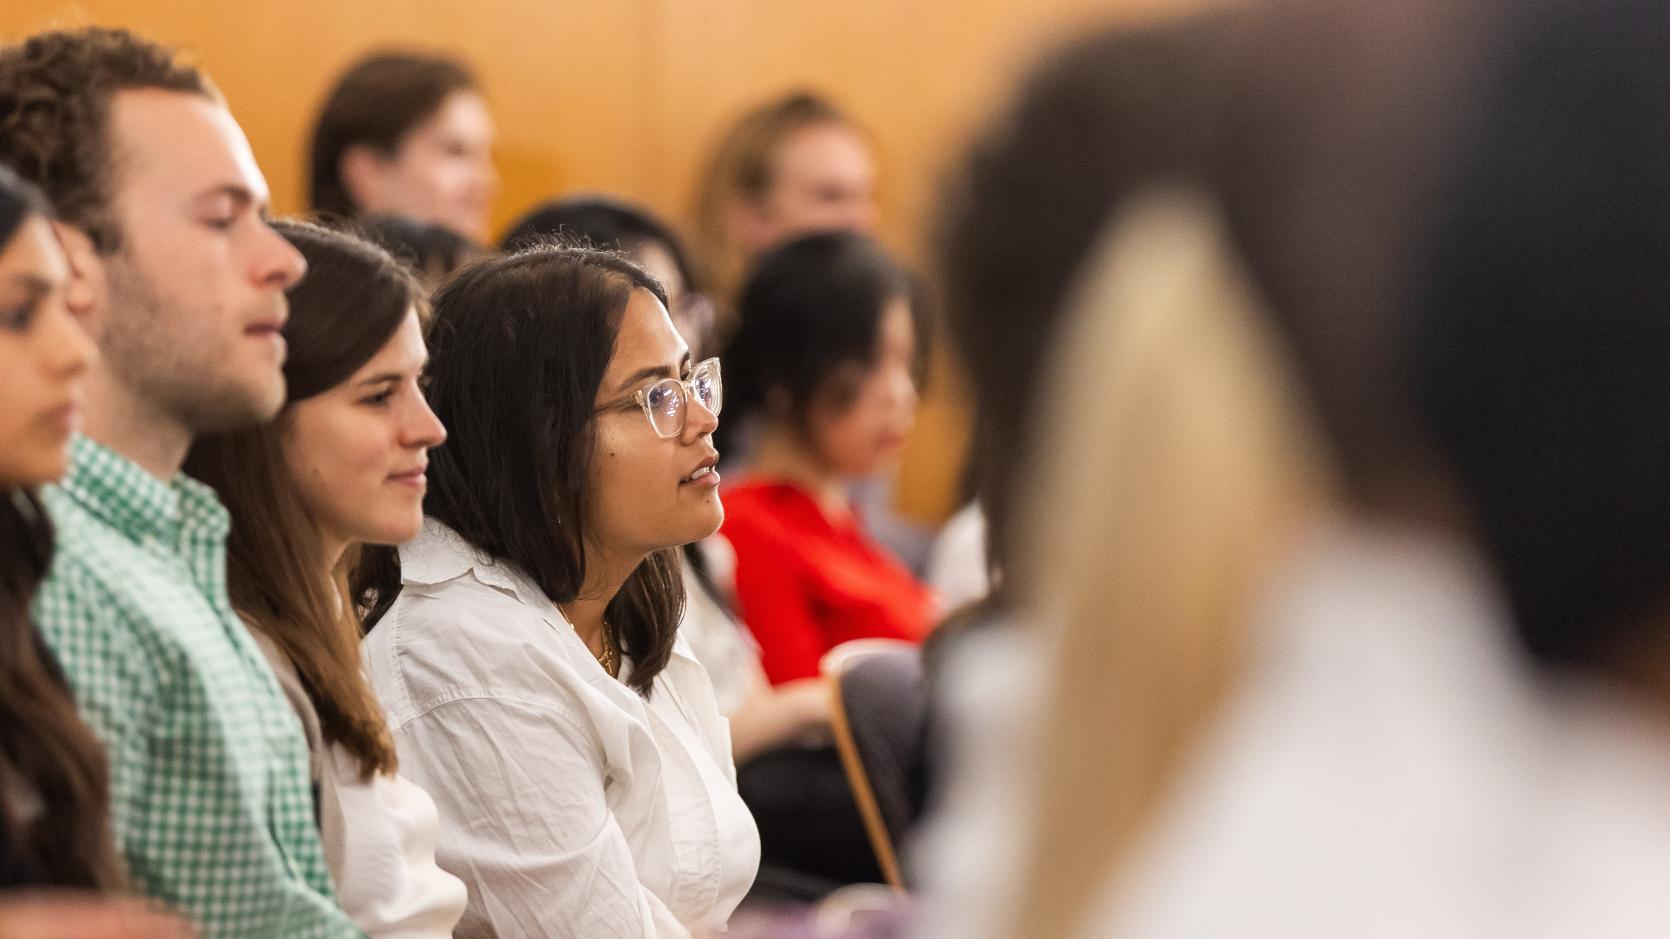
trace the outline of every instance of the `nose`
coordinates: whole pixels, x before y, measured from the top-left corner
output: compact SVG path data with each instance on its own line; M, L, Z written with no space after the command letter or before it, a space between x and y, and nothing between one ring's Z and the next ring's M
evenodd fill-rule
M411 448L432 449L444 443L448 435L445 427L430 407L421 394L415 397L415 404L403 435L405 445Z
M85 373L98 359L97 349L90 337L58 297L53 303L43 324L46 328L41 331L42 342L47 346L47 354L44 360L51 373L62 380L71 380Z
M685 425L680 441L687 445L696 443L701 437L713 433L718 425L718 417L695 396L691 395L688 399Z
M914 376L908 367L900 367L895 369L890 369L889 379L885 385L887 402L903 410L914 410L918 403L918 390Z
M275 230L263 223L260 227L260 242L254 261L255 265L254 278L258 284L282 291L295 286L306 274L307 262L300 252Z

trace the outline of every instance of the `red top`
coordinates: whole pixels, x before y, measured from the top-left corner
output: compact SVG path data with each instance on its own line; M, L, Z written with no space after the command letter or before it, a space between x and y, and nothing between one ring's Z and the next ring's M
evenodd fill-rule
M721 531L734 547L736 556L736 593L740 614L760 645L764 670L773 685L819 674L819 658L836 645L853 639L883 637L919 642L931 628L937 614L937 599L898 560L868 538L856 520L831 521L806 491L788 482L749 479L724 491L725 521Z

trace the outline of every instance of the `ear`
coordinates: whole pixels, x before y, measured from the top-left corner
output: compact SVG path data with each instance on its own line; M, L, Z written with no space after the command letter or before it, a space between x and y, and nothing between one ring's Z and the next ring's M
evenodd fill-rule
M390 161L373 147L365 144L355 144L345 149L338 160L338 175L343 188L352 204L361 212L374 212L387 203L385 196L388 168Z
M82 229L72 224L55 220L51 224L54 233L67 258L70 275L65 294L66 304L69 310L93 336L98 336L107 296L105 265L90 236Z

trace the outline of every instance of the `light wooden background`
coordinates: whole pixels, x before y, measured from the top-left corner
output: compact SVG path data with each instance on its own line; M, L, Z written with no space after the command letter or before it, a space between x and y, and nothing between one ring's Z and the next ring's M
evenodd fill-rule
M0 0L0 39L13 40L48 25L121 25L183 48L214 76L253 143L281 214L301 209L308 128L326 87L351 59L378 46L413 45L454 52L477 67L499 127L497 158L504 185L494 213L494 232L538 199L576 189L608 191L638 200L682 225L695 177L715 133L741 109L794 85L823 89L872 130L880 148L882 237L912 263L922 261L921 237L943 168L958 151L972 126L1004 101L1021 67L1046 44L1089 22L1140 18L1175 9L1193 0L515 0L23 0ZM964 441L963 397L943 366L906 457L899 505L913 517L934 521L950 511Z

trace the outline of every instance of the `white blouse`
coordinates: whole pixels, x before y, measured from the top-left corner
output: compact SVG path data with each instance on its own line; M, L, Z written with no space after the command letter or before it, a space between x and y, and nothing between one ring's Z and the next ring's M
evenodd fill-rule
M359 761L338 744L324 744L316 710L305 692L295 666L271 639L256 629L249 631L268 659L289 702L302 722L311 753L313 782L317 785L319 822L326 859L344 912L371 939L448 939L465 908L466 892L462 881L436 866L435 847L439 820L434 803L424 791L400 775L375 774L368 782L359 775Z
M440 864L466 881L469 905L455 935L463 939L594 939L684 937L699 928L722 928L751 885L759 863L759 838L752 817L736 792L727 721L719 715L707 676L680 638L648 701L605 672L550 599L526 576L481 554L444 525L430 519L417 539L401 548L403 593L363 643L371 679L392 726L403 769L435 798L443 821L437 853Z
M1118 879L1109 883L1081 938L1185 939L1226 936L1338 937L1642 937L1670 935L1670 894L1661 886L1670 864L1670 731L1613 690L1569 679L1553 680L1524 661L1491 574L1465 545L1351 522L1324 529L1253 614L1248 675L1182 773ZM1023 631L967 644L946 683L961 724L962 771L922 859L938 877L919 936L985 939L1011 908L1025 799L1015 756L1033 715L1047 675ZM1017 702L1011 708L971 707L977 698Z

